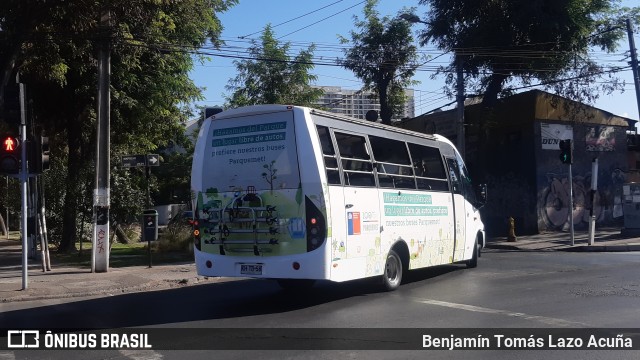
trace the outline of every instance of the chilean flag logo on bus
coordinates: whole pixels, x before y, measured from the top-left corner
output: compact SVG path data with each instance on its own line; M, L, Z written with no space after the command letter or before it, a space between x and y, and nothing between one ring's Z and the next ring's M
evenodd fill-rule
M348 226L348 235L360 235L361 233L361 226L360 213L358 212L348 212L347 214Z

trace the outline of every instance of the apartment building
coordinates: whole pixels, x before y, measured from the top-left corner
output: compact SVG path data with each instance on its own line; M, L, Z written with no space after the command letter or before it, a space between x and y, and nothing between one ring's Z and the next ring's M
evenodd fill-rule
M329 111L361 119L365 119L366 113L371 110L380 111L380 104L377 96L372 97L372 92L348 89L335 86L316 86L324 90L324 95L318 100L318 105ZM404 118L412 118L415 116L414 97L414 90L407 89L405 92L407 97L402 114L394 117L393 120L399 121Z

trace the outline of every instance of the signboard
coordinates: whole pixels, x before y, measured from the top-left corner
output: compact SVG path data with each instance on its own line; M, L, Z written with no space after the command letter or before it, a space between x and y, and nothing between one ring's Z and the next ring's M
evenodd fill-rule
M611 126L587 126L587 132L585 140L586 144L586 151L615 151L615 127Z
M544 150L559 150L559 144L560 140L568 139L573 140L573 129L571 125L557 124L540 123L541 131L541 148Z
M159 166L160 163L158 154L147 154L146 157L146 165L149 166Z
M122 156L122 166L126 168L133 167L141 166L145 166L146 164L146 156L144 155L125 155L127 156Z
M136 167L143 166L159 166L160 163L158 154L148 154L144 155L130 155L122 156L122 166L126 168Z

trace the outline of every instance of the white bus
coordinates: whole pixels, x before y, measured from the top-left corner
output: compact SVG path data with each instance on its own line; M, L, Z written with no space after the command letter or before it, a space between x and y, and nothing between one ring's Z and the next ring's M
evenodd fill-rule
M207 118L200 129L193 158L192 181L194 219L195 261L199 275L208 276L264 278L275 279L284 287L308 286L321 279L339 282L376 276L380 276L386 289L393 290L399 286L403 275L407 270L460 262L475 268L485 240L485 230L478 210L484 200L474 190L462 159L450 141L440 135L428 135L303 107L279 105L260 105L228 110Z

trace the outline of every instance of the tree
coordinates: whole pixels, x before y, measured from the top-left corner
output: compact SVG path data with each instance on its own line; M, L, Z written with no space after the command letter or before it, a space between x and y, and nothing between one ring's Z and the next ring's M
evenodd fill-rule
M414 76L417 66L418 55L409 23L398 17L391 18L387 16L381 18L375 10L378 0L368 0L364 8L364 20L360 20L354 15L355 26L359 29L359 32L351 31L351 47L344 50L345 59L339 62L343 67L354 72L355 76L362 80L364 84L364 90L371 90L378 96L380 103L380 116L383 123L390 124L393 116L400 113L405 101L404 88L416 83L410 79ZM346 44L350 42L346 38L340 37L341 43Z
M139 204L144 202L131 196L141 193L142 184L134 177L119 173L118 167L120 155L152 151L164 145L183 129L181 124L190 116L185 104L200 97L200 91L187 76L193 65L191 54L182 49L198 47L208 41L218 45L221 25L215 14L235 4L237 0L134 1L114 0L108 2L112 17L113 28L98 31L98 23L102 9L101 2L52 0L5 0L0 5L0 28L2 32L0 51L0 84L7 84L14 69L19 69L28 87L35 118L46 130L52 142L52 168L45 176L47 185L47 205L51 207L53 237L60 241L60 252L73 249L77 236L78 221L90 205L93 192L93 164L95 148L95 114L97 74L95 43L107 36L111 41L111 132L111 159L113 179L111 199L116 211L112 212L113 217L127 217L124 204Z
M237 107L260 104L287 104L313 107L323 93L321 89L312 87L310 83L316 80L316 76L308 72L315 67L312 60L314 45L302 50L292 59L288 54L290 50L290 43L281 44L275 39L270 23L264 29L260 38L260 42L253 40L249 52L251 59L234 61L238 73L236 77L229 80L226 89L232 92L232 96L226 98L226 107Z
M420 4L429 8L424 22L428 24L420 34L421 44L433 43L442 51L454 51L463 62L463 68L468 78L467 89L484 95L483 103L488 106L493 105L499 95L508 95L511 89L509 85L511 80L519 80L522 84L545 83L554 88L558 94L583 102L590 102L598 98L599 91L611 92L620 85L613 76L599 87L595 80L601 77L609 77L613 74L589 56L589 49L595 46L607 51L615 51L616 43L624 34L623 28L617 28L620 12L615 6L616 1L600 0L589 1L577 0L499 0L495 1L435 0L420 0ZM449 65L439 70L447 74L447 83L452 86L455 81L455 57ZM566 78L574 78L582 81L558 81Z

